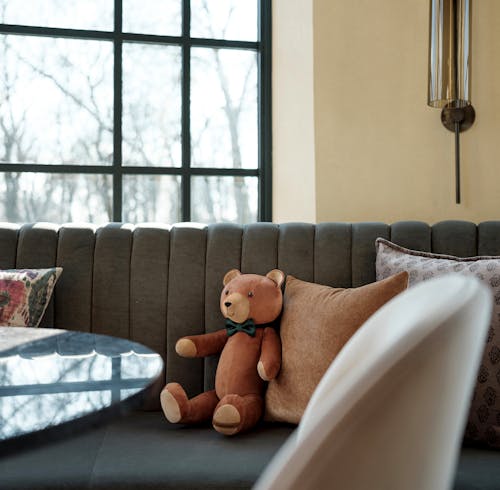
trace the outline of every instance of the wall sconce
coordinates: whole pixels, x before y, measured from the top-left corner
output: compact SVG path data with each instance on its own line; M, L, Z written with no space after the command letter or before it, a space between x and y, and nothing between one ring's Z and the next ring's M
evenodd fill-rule
M456 204L461 203L460 186L460 153L459 138L460 132L467 130L473 123L475 118L475 113L470 100L470 50L471 16L471 0L430 0L429 59L428 86L428 105L435 108L442 108L441 121L446 128L455 133L455 167L456 189Z

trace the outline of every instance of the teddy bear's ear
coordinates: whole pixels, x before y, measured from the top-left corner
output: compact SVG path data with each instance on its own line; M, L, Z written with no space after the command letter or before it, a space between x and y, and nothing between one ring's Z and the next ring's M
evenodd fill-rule
M282 284L285 278L285 274L280 270L278 269L274 269L272 270L266 274L266 277L270 279L274 282L276 283L277 287L281 287Z
M241 273L240 271L236 269L232 269L226 273L223 279L223 283L224 287L226 285L237 276L241 275Z

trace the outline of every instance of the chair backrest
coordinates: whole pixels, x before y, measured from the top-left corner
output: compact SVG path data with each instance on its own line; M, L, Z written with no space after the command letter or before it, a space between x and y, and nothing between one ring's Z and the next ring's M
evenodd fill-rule
M343 490L372 489L395 490L445 490L451 485L470 399L489 324L492 303L491 292L476 279L458 276L443 277L423 283L399 295L373 315L356 333L333 362L315 391L294 437L280 450L257 483L256 489L316 489L337 488Z

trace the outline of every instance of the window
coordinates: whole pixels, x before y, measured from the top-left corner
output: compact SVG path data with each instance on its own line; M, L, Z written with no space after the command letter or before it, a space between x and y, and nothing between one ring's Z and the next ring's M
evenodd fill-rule
M43 220L57 222L154 221L227 221L241 223L271 219L270 116L270 0L0 0L0 221L26 222Z

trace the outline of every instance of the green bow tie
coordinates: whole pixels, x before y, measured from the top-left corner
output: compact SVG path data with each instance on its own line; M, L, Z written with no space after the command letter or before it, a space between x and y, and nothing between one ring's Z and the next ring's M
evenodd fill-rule
M253 337L255 336L256 328L254 321L251 319L249 319L243 323L236 323L229 319L226 319L226 326L227 336L231 336L238 332L243 332Z

